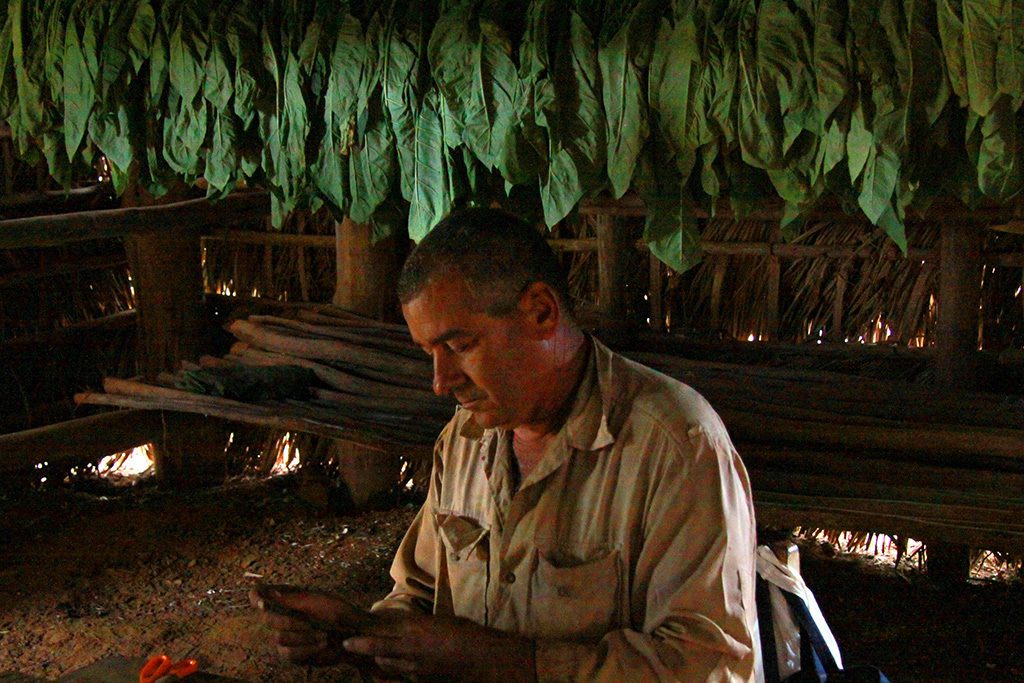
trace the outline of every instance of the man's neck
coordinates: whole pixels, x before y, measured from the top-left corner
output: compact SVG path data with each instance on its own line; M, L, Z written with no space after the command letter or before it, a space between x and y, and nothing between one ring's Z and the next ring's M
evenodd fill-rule
M551 440L566 421L575 401L580 382L584 374L590 351L591 342L579 330L572 330L565 338L551 341L556 345L552 350L556 361L549 379L553 388L551 400L547 403L540 419L533 423L520 425L513 430L513 448L520 470L521 479L525 479L529 472L539 462Z

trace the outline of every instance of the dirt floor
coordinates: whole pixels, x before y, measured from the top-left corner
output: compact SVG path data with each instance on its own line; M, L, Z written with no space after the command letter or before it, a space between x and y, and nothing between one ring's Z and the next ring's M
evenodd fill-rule
M345 514L313 505L296 495L295 481L286 477L267 481L239 480L219 488L191 493L165 493L144 485L125 493L46 490L0 495L0 672L13 670L51 680L108 655L145 656L163 651L174 657L196 656L207 671L251 681L359 680L349 670L316 670L308 680L304 669L276 661L247 603L246 593L258 574L264 581L306 584L335 590L366 606L387 591L389 558L416 510L412 502L381 513ZM994 581L939 588L917 574L904 575L849 558L827 558L817 546L803 549L803 571L835 633L847 661L878 665L894 681L1024 681L1024 585Z

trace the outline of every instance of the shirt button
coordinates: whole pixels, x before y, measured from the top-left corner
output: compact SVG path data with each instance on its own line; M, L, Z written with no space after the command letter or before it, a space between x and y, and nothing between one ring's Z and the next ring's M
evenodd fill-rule
M516 579L514 572L508 570L502 577L502 581L507 584L513 584Z

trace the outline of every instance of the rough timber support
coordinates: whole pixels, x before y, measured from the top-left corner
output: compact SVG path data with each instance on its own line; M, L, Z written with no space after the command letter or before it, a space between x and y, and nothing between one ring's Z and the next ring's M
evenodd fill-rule
M977 385L978 358L978 339L982 236L981 229L970 223L951 223L942 223L940 237L940 278L934 364L935 380L938 390L945 392L971 391ZM970 547L961 544L931 543L928 547L928 572L935 580L948 582L965 580L970 574Z
M395 288L401 263L401 254L397 235L373 243L371 225L357 223L346 217L336 227L337 280L333 303L340 308L381 320L395 319L397 310ZM402 464L399 454L385 453L347 442L335 441L332 446L339 473L347 488L352 504L357 508L369 508L385 501L398 484Z
M598 301L602 327L613 329L623 329L626 325L625 273L630 243L625 227L609 215L598 215L593 218L597 237L598 279Z

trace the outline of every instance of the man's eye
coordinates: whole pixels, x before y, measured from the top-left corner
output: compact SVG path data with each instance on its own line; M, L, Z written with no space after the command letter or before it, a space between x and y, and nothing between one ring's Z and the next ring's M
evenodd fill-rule
M460 340L458 341L452 341L447 343L448 348L455 353L462 353L469 350L473 344L472 340Z

